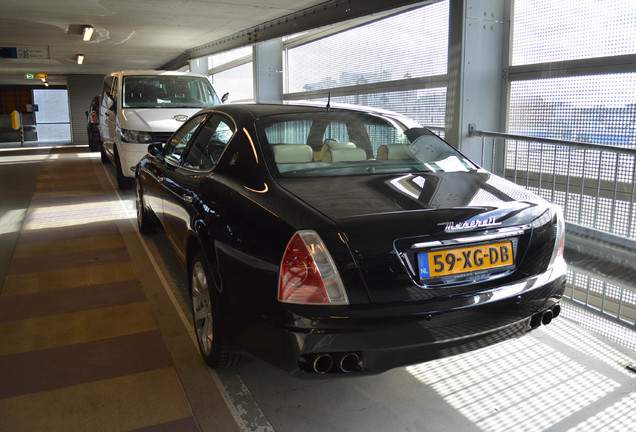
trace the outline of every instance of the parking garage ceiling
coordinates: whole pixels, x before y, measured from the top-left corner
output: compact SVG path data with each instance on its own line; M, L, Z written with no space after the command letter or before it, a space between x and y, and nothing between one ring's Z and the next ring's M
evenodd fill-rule
M372 10L381 10L416 2L412 1L352 0L230 0L224 1L190 0L0 0L2 12L0 19L0 48L4 48L0 60L0 85L33 84L24 75L46 73L51 84L65 84L65 76L71 74L102 74L125 69L156 69L168 66L176 69L195 53L203 55L216 47L229 46L234 39L244 42L256 42L250 29L258 29L271 35L272 23L284 23L286 17L296 18L328 11L319 19L311 18L320 26L337 15L355 17ZM82 31L85 26L93 26L94 32L90 41L82 41ZM84 63L80 65L76 62L78 53L84 55ZM290 34L297 24L283 26Z
M42 1L1 0L3 13L0 19L0 46L5 47L31 47L31 51L41 58L0 60L0 80L10 78L21 81L26 73L46 73L50 76L72 74L101 74L124 69L150 69L157 68L182 53L185 49L213 41L263 22L295 12L320 3L325 0L232 0L226 1L180 0L49 0ZM94 27L94 34L89 42L82 41L82 30L85 24ZM86 57L82 66L76 63L77 54L82 54Z

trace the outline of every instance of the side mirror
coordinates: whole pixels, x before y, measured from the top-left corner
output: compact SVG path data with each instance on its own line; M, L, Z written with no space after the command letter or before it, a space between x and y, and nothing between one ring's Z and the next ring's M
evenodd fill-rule
M163 153L163 145L160 141L156 143L151 143L148 147L148 153L153 156L161 156Z
M221 102L224 103L229 99L229 92L228 92L224 94L221 99Z

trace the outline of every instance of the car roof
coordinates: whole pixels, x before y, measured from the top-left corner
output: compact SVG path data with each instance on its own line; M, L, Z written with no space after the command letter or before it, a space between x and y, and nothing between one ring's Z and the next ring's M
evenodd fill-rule
M204 75L194 73L190 72L168 71L164 70L122 70L124 71L111 72L110 76L118 75L125 76L167 76L189 76L204 77Z
M225 104L208 108L204 110L215 111L215 110L228 112L228 114L235 113L249 114L255 119L268 116L284 114L305 113L312 113L327 112L327 107L326 103L299 102L270 102L266 103L247 103ZM351 112L366 113L384 116L395 117L405 119L402 115L394 112L368 107L354 105L338 104L331 104L328 112Z

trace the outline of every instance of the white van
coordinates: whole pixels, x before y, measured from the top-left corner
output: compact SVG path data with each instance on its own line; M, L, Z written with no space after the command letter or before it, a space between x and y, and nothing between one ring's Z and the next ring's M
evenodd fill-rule
M130 188L133 183L135 166L146 153L149 144L159 142L165 143L181 124L200 109L220 103L211 83L206 76L187 72L145 70L113 72L105 77L102 92L99 118L101 139L101 158L103 163L113 162L116 166L117 180L120 189Z

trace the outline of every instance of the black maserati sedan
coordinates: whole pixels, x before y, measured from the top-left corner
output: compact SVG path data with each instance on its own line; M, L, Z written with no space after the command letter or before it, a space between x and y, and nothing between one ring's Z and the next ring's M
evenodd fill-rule
M430 131L397 114L368 108L285 104L230 104L204 109L187 120L165 145L153 144L136 169L136 198L138 226L143 233L162 227L188 273L194 327L203 359L212 367L232 366L244 355L254 356L293 374L377 373L393 368L469 351L526 333L558 316L565 283L566 265L563 258L564 222L560 209L528 191L481 168Z

